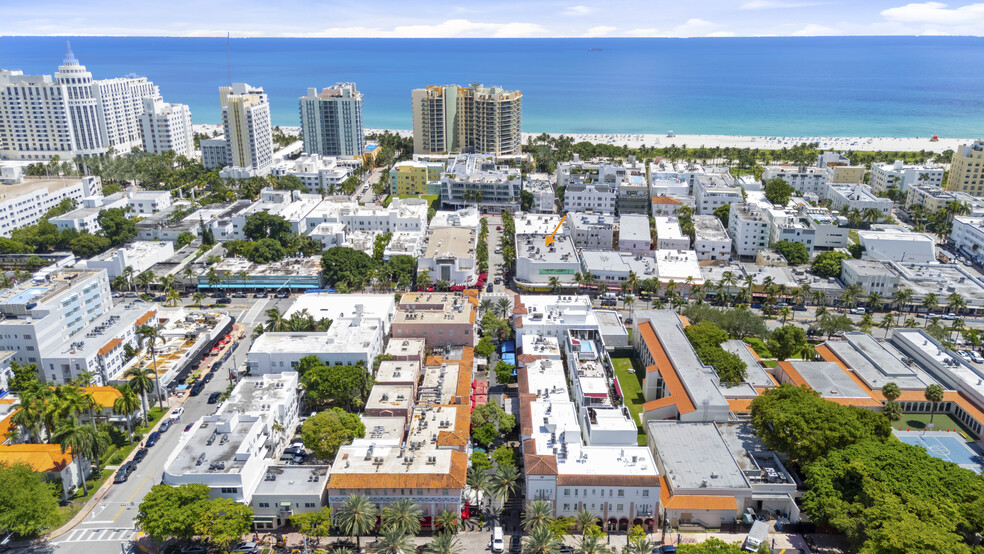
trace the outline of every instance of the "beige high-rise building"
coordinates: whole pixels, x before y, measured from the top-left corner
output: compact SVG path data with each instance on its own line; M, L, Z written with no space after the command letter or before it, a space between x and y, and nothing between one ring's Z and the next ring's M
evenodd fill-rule
M952 158L946 189L953 191L960 191L975 196L984 196L984 141L978 140L969 145L962 145L957 148Z
M522 93L516 89L512 91L475 83L467 87L454 85L438 86L433 85L412 91L412 105L415 154L436 154L454 152L495 154L499 155L518 154L521 150L521 121Z

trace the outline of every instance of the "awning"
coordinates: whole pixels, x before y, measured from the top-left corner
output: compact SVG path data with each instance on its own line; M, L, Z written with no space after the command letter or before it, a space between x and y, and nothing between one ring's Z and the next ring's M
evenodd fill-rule
M289 501L283 501L279 503L281 507L292 507L292 503Z
M614 379L614 384L616 392L620 397L624 396L621 390L620 384L617 376Z

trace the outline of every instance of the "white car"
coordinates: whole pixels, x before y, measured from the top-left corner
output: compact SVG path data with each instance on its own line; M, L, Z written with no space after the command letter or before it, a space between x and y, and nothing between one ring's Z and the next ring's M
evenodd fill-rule
M851 309L850 313L854 315L864 315L866 312L865 308L861 307L858 307Z
M984 363L984 356L983 356L977 351L971 351L970 353L972 360L976 363Z

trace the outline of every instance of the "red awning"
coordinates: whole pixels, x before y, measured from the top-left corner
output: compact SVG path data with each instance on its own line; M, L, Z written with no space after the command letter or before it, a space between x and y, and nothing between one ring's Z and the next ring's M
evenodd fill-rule
M620 397L624 396L621 390L620 384L617 376L614 379L614 384L616 392Z
M605 393L584 393L585 398L586 397L595 398L607 398L608 395Z

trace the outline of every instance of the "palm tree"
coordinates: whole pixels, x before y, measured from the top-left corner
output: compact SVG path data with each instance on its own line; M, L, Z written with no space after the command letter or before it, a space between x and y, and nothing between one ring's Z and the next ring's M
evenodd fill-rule
M421 526L421 518L423 514L422 510L409 498L402 498L382 508L382 524L383 528L390 528L398 530L401 534L406 535L414 536L419 533Z
M122 275L125 279L129 286L129 290L132 292L134 288L134 277L135 271L132 266L127 266L122 270Z
M914 293L912 289L908 288L904 288L902 289L898 289L893 295L893 301L897 306L899 310L899 321L901 321L902 312L904 307L911 303L913 298Z
M866 305L871 311L875 311L881 306L882 302L880 294L876 292L870 292L866 299Z
M141 394L143 408L144 424L148 425L148 417L149 405L147 399L147 393L154 389L154 381L149 376L150 372L145 368L134 366L126 371L123 376L129 379L129 387L136 393Z
M531 554L558 554L560 551L561 543L546 525L534 527L523 542L523 552Z
M903 415L901 405L893 401L888 401L883 405L882 414L885 415L891 422L900 421Z
M500 314L500 318L505 319L507 318L511 305L510 301L506 298L500 298L497 302L497 307Z
M371 547L372 552L379 554L401 554L415 551L415 546L409 535L394 527L390 528L384 527L380 537Z
M864 222L869 224L874 223L878 221L882 218L884 214L879 209L875 208L867 208L862 211L862 218Z
M873 319L870 313L865 313L860 322L859 321L859 325L861 332L870 334L871 328L873 324Z
M862 287L858 284L853 284L846 286L842 293L840 299L843 305L847 307L852 307L857 303L857 299L863 291Z
M887 338L888 331L892 328L895 322L894 318L891 313L886 313L882 321L880 322L879 327L885 329L885 338Z
M953 292L947 296L948 305L948 309L954 314L959 315L962 310L967 308L967 303L961 295L957 292Z
M750 299L753 298L754 287L754 283L755 279L754 275L748 274L743 279L748 292L748 296Z
M461 521L459 514L451 510L444 510L435 517L435 522L445 534L456 534L459 529Z
M907 318L904 324L902 325L906 328L917 328L918 326L917 322L912 318Z
M489 474L485 471L476 471L474 469L467 474L467 482L470 488L478 493L477 499L480 506L482 502L482 498L487 492L490 487L491 481Z
M89 426L77 425L73 420L66 420L58 427L52 439L59 444L63 453L71 449L73 456L89 460L98 468L99 457L105 452L108 445L108 439ZM79 478L83 487L83 494L88 495L88 489L82 469L82 465L80 461L77 465L79 473Z
M638 537L635 537L627 542L629 543L623 551L624 554L646 554L651 553L652 545L646 536L642 536Z
M925 295L922 304L927 310L927 314L929 314L938 307L938 297L936 293L929 292ZM927 324L930 317L927 317Z
M156 345L157 341L163 339L157 326L142 325L137 329L136 334L144 339L152 354L153 369L153 373L155 380L159 378L157 370L156 357ZM158 406L163 406L162 390L160 386L157 386Z
M17 426L24 429L28 434L28 441L34 443L40 443L41 439L41 433L44 428L44 421L42 412L44 404L37 394L21 392L19 409L10 417L11 422Z
M283 315L278 308L274 307L266 310L267 322L267 331L274 332L282 332L287 330L288 320L283 317Z
M431 284L430 272L426 269L421 269L417 274L416 282L418 286L425 288Z
M628 295L623 297L623 309L629 309L634 305L635 301L634 297L630 295Z
M133 439L132 424L132 420L130 416L140 408L140 400L131 387L127 385L119 385L115 387L122 395L114 400L113 412L126 417L129 440L131 444Z
M222 282L222 277L218 273L214 266L210 266L207 271L206 276L210 287L214 289L218 285Z
M95 405L93 397L91 393L83 391L81 388L65 386L66 387L60 387L55 391L59 399L58 404L63 417L68 418L78 423L79 422L78 415L84 412L91 413ZM95 418L91 417L92 421L93 429L96 430Z
M932 402L931 419L930 423L932 425L937 403L942 401L944 396L944 389L939 384L931 384L926 388L924 393L926 400Z
M575 550L576 554L606 554L612 552L612 549L602 542L601 538L596 535L589 535L587 536L583 536Z
M176 307L180 299L180 295L174 288L169 288L166 293L166 297L168 302L172 307Z
M825 291L817 289L819 290L815 290L811 292L812 299L814 304L820 306L824 306L826 302L826 295Z
M194 305L197 307L201 307L203 301L205 296L202 292L196 291L192 296Z
M357 541L357 548L361 550L360 537L370 532L376 525L377 509L365 496L355 494L346 498L338 508L336 516L336 524L339 529L348 536L354 536Z
M491 479L490 488L490 492L494 498L496 498L503 502L511 495L516 493L519 488L519 476L518 469L513 465L498 465Z
M901 391L898 385L894 382L888 382L882 387L881 391L883 395L888 401L892 402L896 400L901 395Z
M786 325L786 320L794 315L790 307L784 306L778 310L778 314L782 321L782 325Z
M493 301L489 298L485 297L487 298L483 298L479 305L479 311L483 314L493 308Z
M598 517L587 509L582 507L574 516L575 523L583 536L587 528L598 521Z
M425 552L432 554L456 554L462 551L460 542L455 534L448 532L441 532L425 548Z
M523 520L523 529L529 532L536 527L543 526L547 526L553 519L553 508L549 503L543 500L536 500L528 504Z
M551 276L548 281L551 293L555 294L559 293L561 285L559 279L555 276Z
M146 287L146 291L149 295L151 285L155 283L157 279L156 274L151 270L147 270L137 275L137 280L139 284Z

